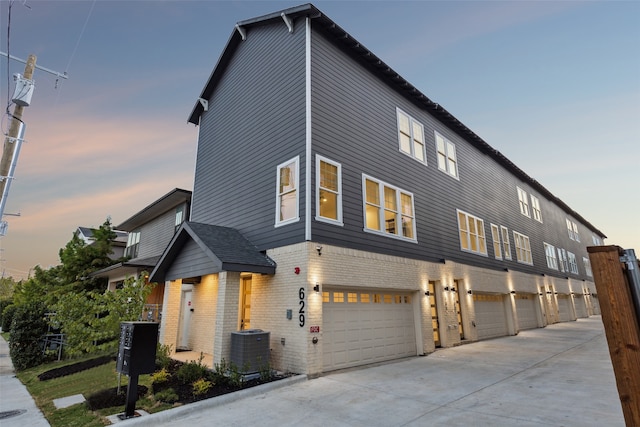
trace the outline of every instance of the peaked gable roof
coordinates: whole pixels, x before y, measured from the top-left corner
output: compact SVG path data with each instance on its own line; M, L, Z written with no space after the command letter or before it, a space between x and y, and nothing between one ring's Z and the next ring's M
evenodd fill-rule
M199 99L209 100L226 69L238 46L242 41L251 37L250 28L275 23L290 25L293 19L301 17L308 17L316 24L314 28L321 32L332 42L386 83L419 107L449 127L481 152L492 158L521 180L527 183L538 192L554 203L569 215L583 223L593 232L604 238L607 236L599 230L533 178L527 174L499 151L491 146L440 105L430 99L359 42L312 4L308 3L251 19L238 22L235 27L222 53L189 117L188 122L198 125L201 116L205 110Z
M207 275L223 271L249 272L267 274L275 274L276 265L274 261L261 252L236 229L193 222L185 222L181 226L161 257L150 276L150 282L161 282L166 280L167 275L174 261L186 244L190 242L194 242L209 262L207 269ZM175 279L169 276L169 280Z
M191 191L178 188L175 188L147 206L117 226L119 230L133 231L137 228L180 204L185 203L190 203L192 193Z

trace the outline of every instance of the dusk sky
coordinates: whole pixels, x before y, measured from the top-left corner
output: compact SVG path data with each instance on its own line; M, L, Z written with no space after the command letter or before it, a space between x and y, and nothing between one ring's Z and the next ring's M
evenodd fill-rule
M25 59L35 53L38 65L70 76L66 81L39 69L34 74L36 85L30 108L25 109L26 136L5 211L21 216L5 216L9 231L0 240L3 275L23 279L36 264L44 268L59 264L58 253L78 226L98 227L109 216L115 226L175 187L192 190L198 128L186 122L236 23L302 3L286 1L57 1L17 0L12 2L9 28L9 0L0 0L0 51ZM604 242L640 252L640 188L640 2L594 1L411 1L318 1L313 4L426 95L439 104L609 237ZM6 106L14 91L13 73L23 73L25 64L0 56L0 99ZM8 132L9 119L4 113L1 122L3 132Z

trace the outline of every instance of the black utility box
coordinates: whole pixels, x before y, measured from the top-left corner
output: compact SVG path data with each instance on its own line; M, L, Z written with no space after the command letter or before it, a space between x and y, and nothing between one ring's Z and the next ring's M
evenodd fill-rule
M236 365L240 371L245 374L258 372L263 369L265 369L269 366L270 346L270 332L266 332L259 329L251 329L231 333L231 348L230 361Z
M152 373L155 371L155 362L158 337L158 332L159 324L154 322L121 322L120 331L120 337L116 368L119 373L131 376Z

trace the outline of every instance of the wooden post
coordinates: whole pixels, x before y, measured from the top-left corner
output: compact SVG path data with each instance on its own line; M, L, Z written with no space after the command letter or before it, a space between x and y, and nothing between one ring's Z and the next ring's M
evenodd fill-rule
M640 426L640 326L636 315L631 292L625 271L627 265L619 260L624 253L621 247L615 246L587 247L591 263L611 359L613 365L619 397L621 402L626 425L630 427Z

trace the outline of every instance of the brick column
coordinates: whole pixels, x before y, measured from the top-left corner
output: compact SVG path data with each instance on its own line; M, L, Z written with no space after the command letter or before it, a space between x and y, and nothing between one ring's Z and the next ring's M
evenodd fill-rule
M240 290L240 272L221 272L217 275L219 279L218 288L217 308L216 317L213 356L214 364L219 364L223 358L229 363L230 357L231 332L238 331L238 317Z

